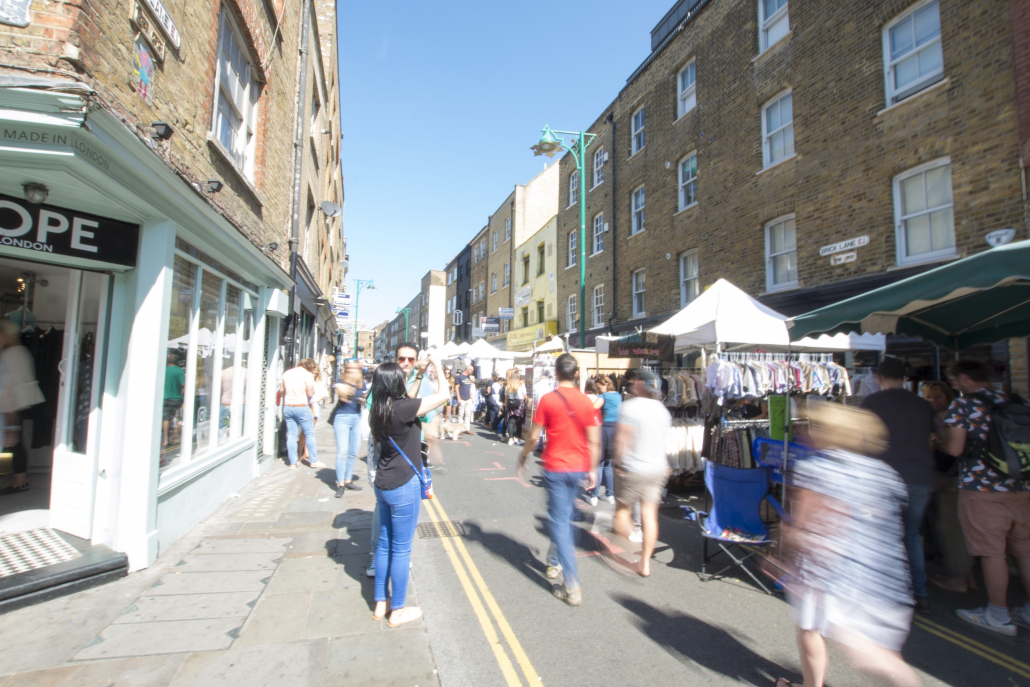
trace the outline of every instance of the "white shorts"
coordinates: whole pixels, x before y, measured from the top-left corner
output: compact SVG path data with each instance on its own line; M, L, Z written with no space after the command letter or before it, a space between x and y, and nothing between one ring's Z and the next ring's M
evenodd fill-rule
M809 589L803 592L792 592L789 597L795 623L799 629L813 631L846 645L854 646L856 635L889 650L900 652L910 631L913 615L913 607L873 601L861 603L840 599L825 592Z

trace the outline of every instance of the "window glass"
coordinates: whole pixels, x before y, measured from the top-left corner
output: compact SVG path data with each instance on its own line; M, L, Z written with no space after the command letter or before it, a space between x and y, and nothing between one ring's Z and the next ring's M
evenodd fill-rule
M696 107L696 90L695 86L696 76L696 64L693 60L679 73L678 80L679 99L678 108L678 116L682 116Z
M545 247L542 243L538 248L538 270L537 275L543 275L545 271Z
M569 233L568 242L569 249L568 254L568 266L570 267L577 264L577 232L573 231Z
M222 280L212 273L203 271L198 318L199 322L198 327L195 359L194 424L191 455L195 457L204 453L210 448L213 427L212 420L217 413L214 381L215 369L217 361L216 350L216 339L218 331Z
M794 141L792 103L792 93L787 93L768 105L765 110L765 133L766 137L765 154L766 166L770 165L783 158L794 154Z
M644 147L645 143L645 134L644 130L645 120L645 113L643 107L635 112L632 118L632 141L631 139L632 153L634 154Z
M897 192L899 196L899 262L923 260L953 254L955 249L951 169L950 164L941 164L929 169L901 178L897 184Z
M694 300L699 295L698 260L698 255L696 251L692 251L681 256L680 261L681 283L681 307L685 306Z
M771 223L767 228L769 264L768 271L768 288L773 288L796 284L797 280L796 245L796 239L795 220L791 217Z
M646 313L645 302L645 270L641 269L633 273L632 288L633 286L633 312L634 316L639 316Z
M604 217L603 212L594 217L593 226L593 253L598 253L604 250Z
M891 104L937 81L943 72L939 3L935 1L911 11L889 26L887 30L887 60L889 64L888 90Z
M577 304L575 295L569 295L567 303L567 328L569 331L573 331L577 329Z
M631 233L635 234L645 229L645 190L643 186L633 192L632 197L632 222Z
M681 161L679 170L680 180L680 208L681 210L697 202L697 155L694 154Z
M192 388L188 389L186 371L189 335L196 289L198 267L180 256L176 256L173 263L172 290L168 329L168 345L164 378L162 426L162 444L160 466L162 470L179 464L182 452L182 443L184 400Z
M762 22L760 46L762 52L786 36L789 31L789 20L787 8L788 0L759 0L759 4Z
M594 153L594 187L604 181L604 172L603 168L604 160L604 151L602 147Z
M602 284L594 288L593 295L593 327L601 327L604 323L604 288Z
M578 202L578 172L573 172L570 177L569 184L569 204L570 206Z
M230 439L233 404L236 390L234 378L238 373L236 366L236 353L241 344L239 340L239 322L241 315L241 290L231 285L227 285L223 314L224 322L219 391L220 395L217 444L222 445Z

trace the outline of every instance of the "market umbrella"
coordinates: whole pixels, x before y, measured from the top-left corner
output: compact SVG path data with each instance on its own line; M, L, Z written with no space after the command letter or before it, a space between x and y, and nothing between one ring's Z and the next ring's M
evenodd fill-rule
M787 320L791 338L795 340L811 335L855 332L874 333L878 332L917 336L956 351L975 345L993 343L1004 339L1030 337L1030 239L995 248Z

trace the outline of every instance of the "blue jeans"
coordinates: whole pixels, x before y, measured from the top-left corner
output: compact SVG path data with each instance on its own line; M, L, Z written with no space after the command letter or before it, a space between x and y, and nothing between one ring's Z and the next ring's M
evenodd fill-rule
M551 566L561 564L565 583L566 589L574 589L580 586L576 564L575 547L575 534L572 519L575 510L574 503L581 484L585 477L585 472L554 472L544 471L543 476L544 485L548 496L548 512L549 520L548 527L552 540L552 545L548 553L547 564Z
M614 442L617 425L615 422L605 422L602 427L601 437L602 441L601 458L598 468L597 484L588 496L597 497L603 481L607 496L614 496L614 477L612 465L612 455L614 451Z
M335 466L337 483L342 484L351 480L357 450L360 439L360 423L361 415L357 413L349 413L337 412L334 419L333 427L335 435L337 449Z
M314 430L314 420L310 408L306 406L300 407L285 406L283 412L287 427L287 445L288 461L291 466L298 463L298 427L304 434L311 463L317 462L317 445Z
M398 610L405 606L409 574L411 547L419 515L421 496L421 487L417 476L413 475L409 482L394 490L375 489L380 516L380 535L376 555L374 597L375 602L387 600L387 583L389 579L391 610Z
M914 592L916 597L924 599L927 595L927 576L925 570L925 555L919 531L925 510L932 494L932 487L928 485L907 484L908 503L902 512L904 531L904 541L907 551Z

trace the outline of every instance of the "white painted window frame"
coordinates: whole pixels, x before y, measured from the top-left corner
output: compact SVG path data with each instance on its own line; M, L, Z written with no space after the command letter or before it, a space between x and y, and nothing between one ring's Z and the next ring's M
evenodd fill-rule
M631 119L631 156L635 154L645 147L646 143L645 129L646 125L646 115L645 108L642 106L633 112ZM638 124L638 115L640 115L639 120L639 127Z
M698 204L698 189L697 152L695 151L682 158L677 165L678 173L678 210L681 211ZM692 177L684 180L684 164L691 160L692 158L694 162L693 169L694 173ZM693 200L688 203L685 198L685 192L688 186L692 186L693 192Z
M956 255L954 217L954 189L953 178L951 191L952 202L932 208L925 208L921 211L910 215L903 215L902 203L901 184L905 180L917 175L922 175L924 179L924 201L926 189L925 175L928 171L946 166L951 166L950 156L932 161L905 171L894 178L893 183L895 221L896 253L897 266L917 264L945 259ZM952 247L920 254L916 256L907 256L907 243L905 232L905 222L916 217L940 211L948 208L952 209ZM948 176L951 177L951 169Z
M768 101L761 109L763 164L763 168L768 168L792 157L796 154L796 142L794 138L794 129L792 88L781 92ZM792 105L791 121L786 125L781 122L779 127L772 131L768 131L768 110L774 105L778 106L787 95L791 95ZM776 134L785 131L788 125L791 130L792 145L790 153L786 153L776 160L772 160L771 137Z
M798 282L796 275L794 280L787 281L779 284L775 283L775 274L773 266L773 258L793 252L795 256L795 272L799 266L797 260L797 233L796 216L792 213L774 219L766 223L764 230L766 265L766 282L767 292L779 291L797 288ZM771 230L777 226L783 225L787 221L795 221L795 245L793 250L784 250L776 253L772 252Z
M646 198L645 185L640 185L631 192L631 236L637 235L646 229L646 212L645 214Z
M677 105L677 118L682 117L691 111L697 106L696 97L696 58L690 60L677 75L677 90L678 94ZM684 85L684 80L685 76L690 78L689 84Z
M697 298L700 293L699 282L699 261L697 248L682 253L679 257L680 287L680 308L684 307ZM686 268L692 258L693 262L694 272L692 276L688 275Z

